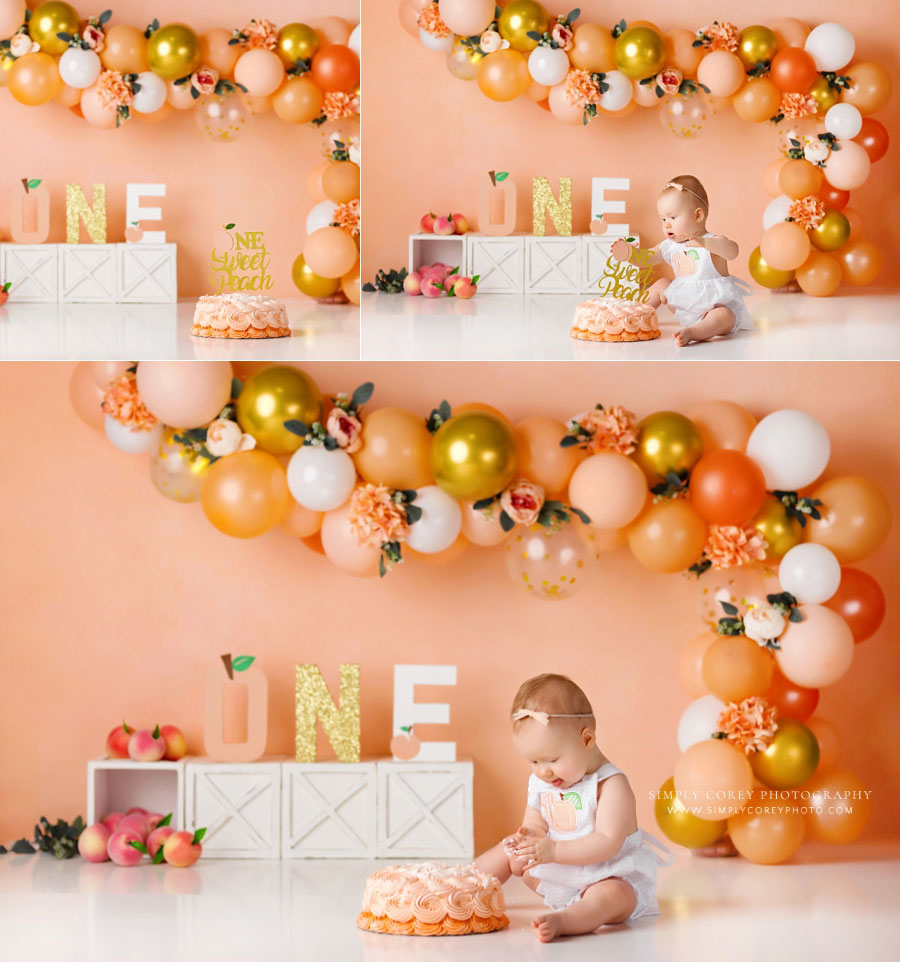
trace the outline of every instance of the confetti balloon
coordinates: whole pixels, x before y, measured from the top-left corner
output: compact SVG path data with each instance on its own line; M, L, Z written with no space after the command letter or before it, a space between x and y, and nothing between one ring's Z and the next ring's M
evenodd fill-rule
M700 136L712 112L709 102L702 94L694 94L686 96L675 94L664 98L658 108L658 115L663 128L678 137L685 139L693 139Z
M158 445L149 460L149 474L152 482L159 492L169 499L181 503L196 502L200 500L203 481L212 462L192 446L183 444L175 440L175 435L183 436L177 428L165 427Z
M507 542L505 548L507 567L511 579L533 597L543 600L560 600L570 597L585 584L595 562L594 553L575 528L580 522L573 520L569 523L564 523L556 530L538 525L516 530Z
M203 97L196 106L194 114L198 128L212 140L218 142L231 142L242 136L252 121L253 115L244 97L235 91L224 95L215 94Z

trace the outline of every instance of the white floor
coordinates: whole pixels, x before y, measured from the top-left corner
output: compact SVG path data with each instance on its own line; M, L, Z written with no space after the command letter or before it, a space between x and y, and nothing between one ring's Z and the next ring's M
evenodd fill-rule
M680 349L673 343L674 319L666 309L660 310L661 337L650 342L614 344L577 341L568 336L575 307L587 295L504 295L480 293L470 300L382 294L363 295L362 358L373 360L658 360L871 360L900 359L900 292L866 289L864 293L841 293L824 299L799 294L775 295L757 292L746 302L759 330Z
M176 304L86 304L8 303L0 308L0 360L162 359L357 360L359 356L359 309L352 305L320 305L307 297L285 300L293 336L253 341L198 338L189 333L196 299L185 299Z
M804 846L791 865L757 866L738 858L711 860L695 858L680 849L673 867L662 869L658 894L662 914L545 946L535 941L529 925L540 901L516 879L506 886L510 929L484 936L432 938L399 937L360 932L354 927L365 877L378 863L359 861L200 861L192 870L149 865L129 869L74 860L59 863L48 856L0 856L0 956L13 962L232 962L305 962L358 960L380 962L398 959L535 960L539 959L692 962L846 962L849 958L877 962L897 957L900 932L896 895L900 879L900 841L844 847Z

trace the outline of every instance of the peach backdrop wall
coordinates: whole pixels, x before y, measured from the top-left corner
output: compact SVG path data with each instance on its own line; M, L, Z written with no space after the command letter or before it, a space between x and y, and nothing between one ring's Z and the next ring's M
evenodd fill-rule
M528 766L513 752L507 718L512 695L523 678L547 669L569 673L585 687L598 713L600 746L632 779L644 826L654 828L648 795L670 775L677 755L676 724L689 699L676 678L681 647L701 629L693 582L640 569L625 548L604 558L601 577L590 590L557 605L527 598L507 577L502 551L474 548L446 567L406 562L381 581L348 577L279 530L247 543L222 536L207 523L199 505L178 505L161 497L147 480L146 459L120 453L74 416L66 396L71 364L4 364L0 370L0 531L0 679L4 704L0 719L0 840L29 830L38 815L71 817L85 808L85 760L102 752L107 732L124 717L136 725L172 722L184 727L192 752L202 752L202 676L222 652L255 653L270 682L269 753L293 753L293 665L316 661L336 693L340 662L362 664L362 754L385 755L390 737L393 663L458 664L457 689L419 689L418 700L450 698L452 727L421 726L422 737L457 739L459 754L475 759L476 844L483 847L517 825L524 803ZM590 365L319 364L306 367L327 393L354 388L365 376L376 382L374 405L400 404L425 413L445 396L454 404L478 399L499 406L515 421L539 412L564 418L598 401L624 404L640 416L664 408L686 409L703 398L730 398L761 414L786 405L801 405L827 424L834 448L828 475L857 472L877 478L893 498L895 518L900 518L896 371L889 364L625 364ZM821 694L820 713L838 725L844 737L843 762L876 791L870 837L897 834L894 800L900 783L895 734L900 726L900 660L897 653L900 539L895 535L864 567L879 579L889 600L888 618L880 633L857 648L849 675Z
M742 250L732 272L749 280L747 259L762 234L762 211L770 199L761 182L766 165L777 156L776 133L769 125L742 122L729 107L714 118L699 140L683 141L661 129L654 108L640 108L623 119L600 115L586 127L564 125L524 96L508 104L494 103L482 95L475 81L465 82L450 76L441 54L428 51L402 29L396 16L398 0L366 0L363 76L371 98L366 114L367 150L364 185L367 220L378 225L379 237L363 247L363 274L369 280L379 268L407 264L407 235L417 229L422 213L458 211L475 218L479 185L488 170L509 170L519 189L518 231L531 231L531 177L548 176L556 191L559 176L573 177L574 231L589 229L591 177L631 177L631 193L609 195L628 202L628 222L647 244L660 240L655 201L661 185L676 174L693 173L705 183L711 199L710 229L736 239ZM832 20L846 24L856 38L856 59L878 60L897 78L900 61L900 7L891 0L876 0L850 8L841 0L801 0L788 8L778 0L758 0L749 7L737 0L697 0L689 5L653 0L614 4L589 0L577 4L555 0L544 5L554 14L580 6L580 21L612 25L619 20L649 19L664 31L679 27L695 30L717 18L745 26L791 15L812 24ZM900 198L895 185L900 134L900 94L896 78L893 100L876 116L887 126L894 143L887 157L874 166L868 180L849 202L864 215L865 234L880 245L886 257L877 285L900 285Z
M134 119L118 130L97 130L55 102L36 109L19 104L4 90L0 90L0 127L3 131L3 146L0 152L0 235L9 240L9 196L23 176L42 178L51 192L51 242L65 241L65 183L107 184L109 242L123 241L126 183L163 182L167 187L161 227L178 246L179 294L193 297L209 291L209 264L214 232L228 221L247 230L263 230L272 261L273 296L299 296L289 272L305 238L305 219L312 205L305 188L308 171L321 160L322 138L316 127L287 125L270 111L256 117L244 137L232 143L214 143L198 130L191 111L174 111L160 124ZM214 5L188 4L174 0L121 0L113 5L112 22L144 26L155 17L162 23L184 20L199 32L218 26L231 30L244 25L251 17L271 19L278 25L333 15L359 22L358 0L266 0L262 4L241 0L221 0ZM84 16L89 6L74 4Z

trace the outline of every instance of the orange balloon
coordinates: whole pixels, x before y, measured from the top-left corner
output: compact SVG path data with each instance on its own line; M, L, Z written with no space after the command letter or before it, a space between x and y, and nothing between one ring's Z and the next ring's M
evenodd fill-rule
M767 121L778 112L782 94L773 81L767 77L753 78L731 97L731 103L736 113L745 121L758 123Z
M644 473L636 462L624 455L612 452L601 452L585 459L576 468L569 485L569 497L573 505L581 509L590 517L592 525L601 530L617 530L631 523L642 511L648 495L647 483Z
M882 258L880 250L875 244L862 238L857 238L846 243L838 252L843 274L843 278L849 285L860 286L870 284L875 278L880 270ZM847 212L845 208L845 217Z
M123 73L137 73L149 71L149 63L147 57L147 39L139 28L123 24L118 24L107 28L104 48L99 54L104 70L117 70Z
M325 169L322 176L322 188L327 198L335 203L345 203L360 197L360 169L358 165L349 161L333 161Z
M816 739L819 746L819 761L817 769L817 774L821 773L837 764L840 755L841 745L841 738L836 726L823 717L814 715L804 722Z
M295 501L291 497L287 511L279 526L286 532L296 538L302 539L313 536L319 531L324 514L306 508Z
M789 800L772 799L763 790L755 789L748 800L746 809L728 818L728 833L737 851L751 862L768 865L784 862L794 854L803 841L806 830L805 820L797 805Z
M858 838L867 825L871 812L871 794L860 779L847 771L833 770L819 772L802 787L812 795L806 803L808 811L806 815L807 831L811 838L834 844L846 844Z
M764 697L769 704L777 709L779 718L785 717L806 723L808 719L816 709L819 701L819 690L815 688L809 688L798 685L786 678L780 670L776 667L773 673L772 681Z
M300 542L307 548L320 555L325 556L325 551L322 543L321 532L319 531L310 536L300 539Z
M567 433L563 423L553 418L542 416L534 416L526 419L516 425L514 430L519 449L518 470L519 475L541 486L548 496L558 494L565 490L578 462L578 453L575 447L561 448L560 441Z
M353 28L345 19L334 16L326 16L312 21L310 24L319 36L321 45L336 44L347 44ZM424 4L422 3L412 4L418 11Z
M764 695L771 684L774 667L773 660L768 650L745 636L723 636L710 646L704 655L701 670L703 680L708 691L724 702L738 702L753 695Z
M771 196L776 197L782 193L778 183L778 179L781 169L787 161L787 157L778 157L767 165L764 175L764 186L766 190Z
M585 23L575 27L572 48L568 51L570 61L573 67L591 72L608 72L616 69L614 52L615 41L607 27L592 23Z
M731 817L744 808L751 793L753 784L752 770L745 754L723 740L709 739L694 744L681 755L676 763L673 776L675 789L681 798L690 800L687 804L693 814L700 818L714 820Z
M221 458L211 465L203 482L201 501L206 518L220 531L233 537L248 538L263 534L282 521L288 509L290 500L284 466L273 456L263 451L252 450L240 452Z
M841 70L841 74L850 79L850 89L842 89L841 101L856 106L862 115L872 114L884 107L890 98L892 87L892 83L889 72L879 64L871 62L860 62Z
M818 77L815 61L807 51L799 47L788 47L779 50L772 59L770 69L770 76L774 84L781 92L805 93L812 85Z
M275 94L261 95L263 96L247 94L244 97L251 112L254 116L262 114L273 108L274 99L277 94L284 87L284 83Z
M200 63L216 70L222 78L231 77L237 60L242 52L240 45L228 43L232 38L232 33L224 28L213 28L200 35Z
M93 362L79 362L75 366L70 377L69 386L69 393L70 401L75 412L86 424L95 429L103 429L105 416L101 406L105 390L99 386L94 377Z
M80 104L81 94L81 89L70 87L64 83L60 91L55 98L57 102L68 108Z
M796 18L787 17L774 20L769 25L776 37L779 51L789 47L797 47L802 48L810 31L810 27Z
M613 551L627 543L628 526L618 529L606 530L588 526L577 530L584 532L584 537L597 554Z
M871 555L883 544L890 530L892 518L891 505L881 488L868 478L857 476L842 476L825 482L815 489L812 496L822 501L822 520L810 520L805 529L805 540L820 544L830 549L842 564L849 564Z
M312 168L307 178L307 191L312 201L316 203L326 200L324 192L322 188L322 178L326 169L332 163L331 159L321 162Z
M692 698L698 698L709 693L703 680L702 673L702 662L706 652L711 645L719 640L719 635L708 631L695 636L684 648L680 656L678 669L679 677L684 688Z
M858 240L861 236L863 229L863 220L862 216L856 209L849 207L844 207L841 211L849 222L850 230L848 239L848 243Z
M702 553L707 537L707 525L687 501L679 497L652 505L629 527L628 538L629 547L638 562L655 571L670 573L684 570L697 561Z
M550 87L534 82L530 86L526 92L527 96L539 104L547 100L549 95ZM546 105L548 110L550 105Z
M321 90L328 92L345 92L356 86L360 78L360 68L359 59L353 50L343 44L329 44L320 48L313 57L310 71L312 79Z
M822 169L804 159L788 159L780 171L778 178L779 187L782 193L793 199L797 199L812 195L816 195L822 186L824 177Z
M819 191L818 196L824 203L827 210L832 210L843 211L848 202L850 194L848 190L833 187L826 179L823 183Z
M289 77L272 97L272 106L277 116L288 123L297 124L308 123L320 115L325 95L308 75Z
M360 268L359 259L357 259L356 265L348 272L341 277L341 288L350 302L357 306L361 304Z
M7 86L14 99L27 106L40 106L56 98L62 90L63 84L58 71L57 60L45 52L27 53L14 61L8 75Z
M743 407L731 401L714 400L701 403L690 410L687 415L700 431L703 449L706 454L718 450L727 450L744 451L751 433L757 422L755 417Z
M710 524L743 526L751 520L761 507L766 497L766 486L762 471L756 463L744 453L734 450L721 450L705 453L690 472L690 501L700 516Z
M668 32L664 37L666 49L666 64L674 67L681 71L685 77L694 77L704 53L703 47L693 47L697 35L691 31L683 28L677 28Z
M382 484L395 489L417 489L434 483L430 462L431 435L425 425L425 418L404 408L388 407L375 410L364 416L361 436L362 446L353 456L357 470L366 482Z
M764 232L760 242L760 252L762 257L769 266L777 270L784 271L794 270L802 265L808 258L811 248L811 244L807 232L794 222L784 221L774 225Z
M494 511L490 517L481 509L473 509L474 502L459 502L462 513L462 533L470 543L480 546L491 547L501 544L507 539L510 533L503 530L499 520L499 511Z
M339 227L328 226L318 229L306 237L302 252L304 259L312 272L326 278L340 278L352 269L359 256L358 249L352 237Z
M807 260L796 271L795 277L801 289L807 294L814 296L829 296L840 286L842 278L841 262L834 255L819 251L811 251Z
M531 81L526 58L519 51L512 49L505 49L488 54L478 62L476 78L478 86L485 95L494 101L505 102L511 101L527 91Z

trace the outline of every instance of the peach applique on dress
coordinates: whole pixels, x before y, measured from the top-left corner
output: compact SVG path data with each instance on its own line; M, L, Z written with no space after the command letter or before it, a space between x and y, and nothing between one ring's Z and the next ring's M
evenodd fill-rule
M679 277L692 275L696 272L699 259L699 256L694 249L677 253L672 257L672 264L675 275Z
M541 793L541 807L542 813L550 828L558 832L565 833L574 831L577 825L577 808L581 807L580 799L577 793L572 792L565 795L561 793ZM576 804L570 799L575 799Z

